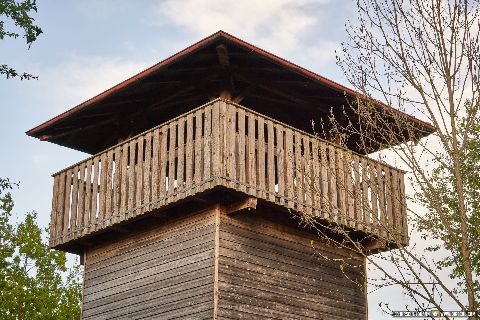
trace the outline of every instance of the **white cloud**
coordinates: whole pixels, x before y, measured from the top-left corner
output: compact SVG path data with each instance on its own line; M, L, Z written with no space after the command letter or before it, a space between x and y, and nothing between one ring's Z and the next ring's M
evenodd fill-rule
M106 90L130 77L143 70L151 64L144 61L139 61L103 56L80 56L76 54L72 54L63 62L50 69L41 71L41 76L39 80L39 88L50 93L49 97L56 111L62 111L70 107L78 104Z
M322 18L318 8L330 2L330 0L245 0L241 1L235 0L220 1L212 0L189 0L183 1L167 0L158 4L154 9L156 24L164 24L170 22L191 32L198 36L204 36L214 33L220 29L251 41L268 50L273 50L279 54L286 54L297 47L301 39Z

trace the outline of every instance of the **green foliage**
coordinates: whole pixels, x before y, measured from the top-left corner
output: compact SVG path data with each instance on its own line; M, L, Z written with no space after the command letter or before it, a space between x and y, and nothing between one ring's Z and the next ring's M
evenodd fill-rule
M9 0L0 0L0 40L7 38L11 38L16 39L20 37L24 38L29 49L32 44L42 32L41 28L34 24L34 20L31 15L32 12L37 12L36 0L25 0L21 1ZM5 64L0 64L0 75L4 75L7 79L10 78L18 77L22 80L37 79L38 77L25 72L19 72ZM6 29L6 21L13 25L12 29Z
M429 209L426 215L416 220L418 229L422 232L423 239L437 239L442 245L437 244L429 246L427 250L433 252L439 251L443 248L448 250L452 255L438 261L437 268L451 270L450 279L460 279L459 288L465 276L463 262L460 251L461 239L460 216L459 212L458 193L455 188L453 166L447 162L440 164L432 170L432 180L436 182L436 189L418 196L419 201ZM469 248L471 248L470 255L472 262L473 272L476 276L475 289L477 299L480 299L480 285L479 281L480 271L480 114L476 114L467 124L466 117L460 122L459 133L465 136L464 147L461 157L461 175L464 187L470 240ZM438 215L439 207L444 214L446 221L442 222ZM467 112L476 112L473 107L468 104L466 106ZM449 225L453 232L447 232L444 227Z
M81 288L80 267L68 268L65 253L50 249L44 240L44 231L37 226L37 214L34 212L26 214L25 219L17 224L12 225L12 212L14 205L10 190L17 185L6 179L0 178L0 311L1 319L7 320L34 319L80 319Z

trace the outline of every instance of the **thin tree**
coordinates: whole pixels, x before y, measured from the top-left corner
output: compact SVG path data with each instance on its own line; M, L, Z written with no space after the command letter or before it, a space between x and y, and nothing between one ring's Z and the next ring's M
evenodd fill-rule
M342 225L325 225L313 217L300 216L305 223L315 228L321 236L366 258L372 268L370 283L377 289L392 285L400 286L416 305L417 310L429 310L433 307L443 312L446 299L464 311L475 311L479 308L480 290L479 277L480 267L480 221L479 204L480 194L479 151L480 123L479 102L480 6L478 1L444 0L357 0L357 20L347 24L348 41L344 43L338 61L349 81L363 96L349 97L342 113L350 121L339 121L338 112L321 126L320 135L337 137L337 143L352 143L354 138L361 153L379 150L374 156L381 160L394 160L405 170L413 189L407 188L408 214L411 237L422 236L428 255L414 245L406 246L394 220L377 218L373 209L382 204L371 196L392 192L382 184L369 184L361 209L370 222L374 221L384 230L374 237L359 238ZM420 126L394 109L415 115L432 124L435 131L433 138L421 139L425 134ZM348 163L348 167L361 172L351 172L350 177L361 176L376 181L380 173ZM395 250L379 254L369 254L367 244L374 241ZM336 176L337 184L344 187L349 197L355 197L346 184L344 177ZM310 184L316 191L321 192L321 181L314 176ZM341 234L340 240L332 240L332 232ZM375 98L387 103L382 108ZM379 178L391 179L390 174ZM338 173L330 172L332 178ZM443 276L446 271L449 277Z

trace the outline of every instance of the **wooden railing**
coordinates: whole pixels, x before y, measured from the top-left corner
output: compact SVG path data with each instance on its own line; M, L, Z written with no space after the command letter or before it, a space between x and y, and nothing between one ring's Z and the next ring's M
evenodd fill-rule
M218 186L225 186L280 205L301 213L385 239L403 244L408 243L403 171L399 170L344 149L228 101L218 99L89 158L54 175L53 203L50 244L54 247L206 190Z

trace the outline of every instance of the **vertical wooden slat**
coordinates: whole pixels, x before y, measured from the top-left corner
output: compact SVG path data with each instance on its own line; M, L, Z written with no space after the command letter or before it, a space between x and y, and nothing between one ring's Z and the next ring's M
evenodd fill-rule
M375 164L373 161L369 160L369 164L370 176L369 183L371 190L371 206L372 210L371 214L372 222L372 230L376 235L380 235L379 219L378 214L378 197L377 172Z
M150 130L145 136L145 157L143 167L143 193L142 204L147 206L143 210L144 212L148 210L150 205L151 197L151 173L152 151L152 133Z
M285 188L285 180L284 169L285 165L284 144L284 131L281 125L277 124L275 127L277 135L277 161L276 165L277 169L277 176L278 194L280 198L280 204L284 204Z
M346 185L345 181L344 160L344 151L338 148L336 151L336 161L335 161L337 177L337 188L338 200L337 198L338 206L338 222L345 225L346 219L346 200L345 193Z
M103 220L105 216L106 204L107 182L108 163L107 162L107 153L102 153L100 157L101 159L101 171L100 175L99 196L99 202L98 221L99 225L96 226L96 229L100 228L103 223Z
M304 212L308 215L312 215L312 208L313 186L313 180L312 173L313 175L312 164L312 151L310 145L310 138L306 136L303 137L304 145L304 158L303 156L304 167L302 175L303 176L305 192L305 202L306 206L304 208Z
M96 227L97 220L98 204L99 184L100 164L100 156L96 156L94 159L93 167L93 175L92 202L90 220L91 228L95 229Z
M54 244L56 244L62 240L58 239L60 236L64 234L66 229L64 229L65 208L66 180L66 172L64 171L59 174L58 194L57 197L57 218L55 231L56 231L55 237L57 238L55 241Z
M386 222L387 231L387 235L388 234L390 238L393 230L393 215L392 198L391 171L389 168L385 166L384 168L385 174L385 187L386 215L387 224Z
M93 171L92 169L93 161L94 160L90 159L87 161L86 168L86 172L85 187L86 187L84 208L84 220L83 224L84 226L84 230L83 234L89 232L90 228L91 221L90 217L92 210L92 187L93 189L92 178Z
M263 117L258 117L257 120L258 137L257 144L258 144L257 165L258 170L257 175L258 187L261 191L258 193L260 197L265 197L264 192L266 188L265 177L266 173L265 172L265 144L264 125L264 121Z
M272 121L268 119L266 122L267 128L267 184L267 188L268 192L267 199L271 201L275 201L275 169L274 158L275 154L274 147L275 149L274 142L275 144L274 137L274 127Z
M233 105L227 103L226 122L226 146L227 154L226 169L227 177L231 179L236 180L236 170L235 163L236 165L235 156L235 149L236 143L235 145L236 135L236 111ZM226 184L232 188L236 185L230 181Z
M392 190L392 209L393 225L393 229L392 235L396 238L393 238L397 241L401 240L397 237L401 234L401 224L400 217L401 219L400 206L400 200L399 184L397 170L391 170L392 176L391 182Z
M202 110L198 109L195 114L195 143L194 148L195 148L194 152L195 156L194 161L194 183L199 184L202 179L202 141L202 123L203 119Z
M70 226L70 201L71 197L72 181L72 169L68 169L66 173L65 195L64 200L64 215L63 224L64 222L63 230L63 234L66 234L71 231L69 230Z
M85 168L86 163L84 161L83 163L79 165L80 172L79 176L78 195L78 201L77 222L77 227L78 231L77 232L83 233L84 227L85 205L85 191L86 186L85 179L85 174L86 166Z
M353 187L352 164L352 153L348 151L345 151L344 166L345 173L346 189L345 195L346 197L346 217L348 222L347 225L353 228L355 227L354 218L355 220L354 193Z
M379 208L378 206L379 220L380 235L384 240L387 235L386 228L387 228L386 223L387 223L386 218L385 195L384 180L384 176L382 172L383 168L383 166L379 163L377 163L377 176L378 196Z
M119 212L120 210L119 220L121 221L125 219L125 216L128 205L129 177L129 171L128 167L129 167L128 161L129 153L129 143L124 143L122 146L122 153L121 168L120 166L121 172L121 178L120 203Z
M360 160L358 155L353 155L353 173L355 178L354 195L354 213L355 227L360 230L363 230L362 205L362 184L360 176Z
M319 139L312 139L312 178L311 185L313 190L313 196L312 203L315 209L314 214L315 216L319 216L321 212L316 208L321 208L321 187L322 179L320 171L321 169L321 163L320 165L321 157L319 143Z
M402 223L402 237L403 245L407 245L408 243L408 230L407 209L406 196L405 189L404 174L403 172L399 172L400 191L400 195L402 200L401 203L401 211L400 211Z
M303 166L302 145L302 137L299 133L295 133L294 140L295 138L295 169L296 191L297 209L299 212L303 212L304 194L304 187L303 185L304 181L303 170L304 164Z
M206 180L210 178L211 176L212 159L211 152L211 143L212 121L212 106L208 105L205 109L204 118L204 130L203 153L203 179Z
M178 120L178 135L177 142L178 146L177 151L177 194L178 192L177 199L179 196L183 196L184 184L184 166L185 160L184 162L185 156L184 152L185 144L184 136L185 124L185 120L186 119L182 118Z
M58 210L58 198L60 179L60 174L59 176L58 174L54 176L54 180L52 194L52 207L51 212L50 233L50 245L54 245L53 240L56 236L57 234L57 230Z
M79 180L78 176L79 170L79 166L75 166L73 170L72 177L72 197L71 201L70 230L72 232L76 232L77 224L78 200L78 190Z
M122 171L122 147L121 145L114 148L115 166L115 173L113 182L114 186L112 210L113 217L111 222L117 223L119 220L120 203L121 195L121 184L120 186Z
M285 180L285 189L286 197L288 198L287 205L288 209L293 209L295 203L291 200L295 197L294 190L294 181L295 169L294 165L295 161L295 157L293 149L293 131L289 128L285 128L285 164L286 170L285 168L286 173Z
M189 113L187 116L187 135L185 151L186 155L185 166L186 164L185 175L185 180L187 189L191 188L193 179L194 157L194 141L193 137L194 129L193 117L193 113Z
M151 191L151 201L155 201L158 199L159 179L159 164L160 142L160 129L158 128L153 131L153 142L152 159L151 180L152 184ZM152 205L155 207L157 205ZM152 206L149 208L153 208Z
M212 111L212 122L211 126L212 134L212 176L216 177L221 175L221 167L223 166L223 162L221 160L221 148L220 125L220 102L218 101L214 103ZM187 142L188 144L188 139Z
M321 165L320 169L321 183L321 199L322 217L327 218L331 216L331 212L332 204L330 203L329 188L330 183L329 176L330 176L329 171L328 148L325 142L321 142L319 143L321 162L320 160Z
M338 208L337 185L337 174L335 149L333 145L328 145L327 149L328 151L328 162L329 166L328 169L329 179L328 177L329 190L330 218L332 222L338 222Z
M141 208L143 197L143 170L144 156L143 158L144 152L144 141L145 137L142 135L136 139L137 141L137 162L135 166L135 173L136 177L135 182L136 182L135 197L135 203L134 207L136 208L135 215L139 215L139 214L143 213L143 209Z
M369 184L368 173L368 167L367 162L365 158L361 158L362 174L362 219L364 226L365 230L368 231L370 230L370 205L368 195L368 189Z
M252 113L248 113L248 140L247 173L248 175L247 180L250 187L249 190L249 194L255 196L256 194L256 149L255 126L255 115Z
M168 138L168 133L169 127L167 126L162 127L161 139L160 160L159 191L159 198L163 198L167 195L166 190L166 180L168 167L167 166L168 161L169 157L169 151L167 150ZM161 203L162 204L164 203L164 199Z
M113 159L113 150L109 150L107 153L107 174L106 189L105 206L104 219L103 226L110 225L111 223L112 210L113 178L113 169L114 171L113 164L114 166Z
M238 138L237 142L238 150L238 158L236 161L236 166L238 166L238 179L240 182L239 186L239 190L246 193L246 172L245 165L246 167L245 150L245 110L241 108L238 108Z
M172 195L174 192L175 172L176 144L176 135L177 123L176 121L172 121L169 126L169 156L168 163L169 161L168 176L168 195Z
M127 210L129 217L134 213L131 211L135 206L135 196L136 186L135 182L136 178L135 171L136 163L136 150L137 140L130 140L129 157L128 180L128 195Z

